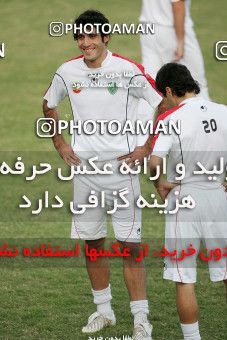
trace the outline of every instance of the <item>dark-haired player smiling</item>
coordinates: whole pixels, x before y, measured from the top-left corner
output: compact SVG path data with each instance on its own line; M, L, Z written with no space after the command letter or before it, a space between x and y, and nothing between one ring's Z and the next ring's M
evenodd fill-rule
M73 35L83 55L62 64L55 74L51 85L44 97L44 115L58 120L57 106L67 95L70 101L75 123L78 119L83 122L89 120L116 120L123 122L128 119L134 122L136 118L139 99L144 98L154 109L158 106L162 99L155 88L153 79L146 75L143 67L133 61L111 52L107 48L110 36L103 33L101 26L109 22L101 12L90 10L81 14L75 21L76 26L84 28L87 23L93 25L93 31L88 35L85 29L77 32ZM135 149L140 155L149 151L148 145L138 148L136 136L101 134L86 135L73 133L71 146L66 143L62 135L57 135L53 137L54 146L67 164L85 164L89 158L97 156L99 161L111 163L115 172L112 176L74 176L74 204L82 203L86 204L89 195L93 189L99 194L103 189L107 194L107 204L112 206L114 202L113 191L118 191L124 188L129 189L127 198L130 203L129 207L117 210L112 217L113 226L116 239L123 245L130 248L133 257L137 257L140 249L141 233L141 210L135 206L135 200L140 194L139 177L127 175L123 177L117 170L119 166L119 157L127 154L127 158L132 159ZM89 317L87 325L81 331L85 333L91 333L99 331L104 327L114 325L116 321L111 304L112 297L111 292L108 261L100 256L94 264L87 256L86 264L92 288L92 293L97 310ZM152 329L147 317L149 312L146 291L146 277L144 265L142 262L135 265L130 258L123 257L124 278L130 297L130 306L134 319L134 339L150 340ZM93 209L88 209L83 215L73 215L72 238L79 238L84 240L88 247L94 248L98 251L103 248L107 233L106 222L106 210L100 207ZM120 80L127 86L120 87L115 79L109 80L108 86L96 87L97 79L101 82L105 82L108 74L123 74L125 72L134 76ZM143 85L129 89L129 85L133 84L134 78ZM101 24L99 33L96 31L95 24ZM83 83L89 83L91 87L83 87ZM95 76L89 77L90 73Z

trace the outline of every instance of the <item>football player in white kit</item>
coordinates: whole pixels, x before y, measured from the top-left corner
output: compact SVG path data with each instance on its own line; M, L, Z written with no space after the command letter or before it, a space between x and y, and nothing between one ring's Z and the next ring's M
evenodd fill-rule
M116 120L122 123L127 119L135 122L137 115L137 108L140 98L144 98L154 109L158 106L162 98L155 89L154 80L146 74L143 67L133 61L111 52L107 48L110 37L101 30L97 34L94 24L104 25L109 22L101 12L89 10L80 15L75 22L78 28L82 24L82 33L78 31L73 35L83 55L62 64L54 75L52 82L44 97L44 117L58 119L57 106L67 95L70 99L75 125L78 120L83 122L90 120ZM126 187L129 192L127 197L130 204L128 208L118 210L111 216L116 239L131 250L132 254L137 255L140 249L141 235L141 210L135 207L135 200L140 192L139 180L138 176L121 175L117 172L120 162L118 158L123 155L133 152L136 148L136 136L124 134L111 135L106 132L102 135L98 131L91 135L73 133L71 146L66 143L62 135L56 134L53 138L54 146L67 164L87 164L87 159L98 155L98 163L101 167L107 160L116 172L112 175L75 175L74 180L74 203L76 208L78 203L86 204L92 189L98 194L104 189L107 194L107 203L112 207L114 199L113 192ZM94 263L86 256L86 264L92 288L92 292L97 311L89 317L87 325L82 329L82 333L91 333L99 331L104 327L114 325L116 321L111 304L111 290L109 282L109 267L107 259L100 257ZM125 282L129 293L131 311L134 317L134 339L151 339L152 327L147 318L149 312L146 294L146 276L144 266L142 262L136 265L127 256L123 261ZM104 246L104 242L107 234L106 225L106 209L99 207L88 210L82 215L73 215L71 238L83 239L89 248L94 248L99 252ZM131 75L120 80L124 86L119 87L115 78L108 80L113 82L113 86L98 86L97 81L105 83L108 75ZM87 34L83 29L86 24L93 24L93 33ZM133 84L133 78L147 86L129 88Z
M193 26L193 22L190 15L190 10L191 0L143 0L142 5L142 10L139 19L140 22L146 22L155 24L155 34L144 34L140 36L142 56L142 63L149 73L155 79L158 70L165 64L169 62L179 62L187 66L191 73L194 79L198 81L201 90L201 94L205 99L209 99L208 90L203 58L201 51Z
M200 247L200 241L204 242L209 254L211 250L218 249L222 255L227 245L227 194L224 189L223 184L225 176L225 169L221 164L221 158L226 165L227 159L227 107L222 105L211 102L195 95L199 93L199 88L189 71L184 65L170 63L163 66L157 74L156 83L157 89L163 94L170 109L158 117L158 120L163 120L166 124L170 120L174 122L180 121L181 125L180 135L173 134L169 135L157 134L153 139L150 163L151 173L155 175L157 166L162 166L164 157L168 155L167 180L161 176L154 183L162 199L168 199L168 212L176 205L176 196L181 203L181 198L190 195L195 201L195 209L181 209L175 214L166 214L165 237L165 247L170 252L177 251L173 258L165 256L164 278L176 282L176 303L184 339L197 340L201 339L199 331L198 318L198 308L194 288L196 280L196 260ZM216 257L210 259L209 264L210 279L215 282L223 280L227 289L227 262L225 257L220 256L218 262ZM176 180L177 173L176 166L181 163L185 168L185 173L181 180ZM192 256L180 261L180 256L184 251ZM209 171L213 173L212 177L208 176ZM198 166L197 162L202 163L202 167ZM208 254L204 257L209 259Z

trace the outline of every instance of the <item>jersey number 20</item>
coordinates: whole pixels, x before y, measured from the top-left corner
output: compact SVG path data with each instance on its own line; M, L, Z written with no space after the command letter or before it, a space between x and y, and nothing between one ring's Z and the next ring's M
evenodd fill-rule
M204 129L205 133L209 133L214 132L217 130L217 125L215 120L213 119L212 119L209 121L206 120L202 121L202 122L204 126Z

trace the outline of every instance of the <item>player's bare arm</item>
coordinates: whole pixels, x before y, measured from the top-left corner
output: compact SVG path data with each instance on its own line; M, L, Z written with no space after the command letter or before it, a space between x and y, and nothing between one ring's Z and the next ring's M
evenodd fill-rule
M140 163L141 164L143 164L144 158L148 157L150 153L153 138L153 134L148 137L148 138L143 146L137 146L134 150L133 152L123 155L117 159L120 161L123 160L130 166L134 166L136 161ZM154 118L154 122L156 121L159 116L167 110L167 105L166 100L164 97L163 99L158 106Z
M174 26L176 34L177 40L177 48L175 52L175 60L176 62L183 58L184 54L184 40L185 32L184 28L185 18L185 4L184 0L177 0L179 1L175 1L172 3L174 22Z
M150 135L147 140L145 144L142 146L137 146L134 150L133 152L123 155L117 159L120 161L124 160L130 167L132 167L134 166L136 162L140 164L143 164L144 158L148 157L149 155L152 141L153 135Z
M160 175L159 178L158 178L154 181L153 182L162 200L164 201L171 190L178 185L177 183L169 182L162 176ZM157 167L160 167L160 174L162 174L163 172L163 158L153 155L151 158L149 163L151 176L153 177L156 175L157 171Z
M72 147L68 144L66 142L61 134L57 134L57 131L53 137L52 136L53 143L56 149L65 162L70 166L76 164L74 165L79 165L81 160L77 157L73 151ZM58 122L58 115L57 108L49 108L47 104L47 100L43 100L43 112L45 117L47 118L51 118Z

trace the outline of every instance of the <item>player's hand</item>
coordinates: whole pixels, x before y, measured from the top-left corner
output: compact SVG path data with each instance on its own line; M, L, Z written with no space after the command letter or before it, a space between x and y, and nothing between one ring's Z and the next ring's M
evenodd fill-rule
M64 143L65 144L61 144L57 149L57 150L64 161L70 166L74 165L78 166L81 162L80 160L75 154L71 146L71 145Z
M163 180L158 184L157 189L157 190L162 200L165 201L165 200L169 193L172 189L179 185L179 184L171 182L165 181L167 180Z
M175 57L174 62L178 62L183 58L184 54L184 41L178 41L178 45L176 50L175 53Z
M223 184L225 191L226 193L227 191L227 182L224 182Z
M149 149L145 146L139 146L135 148L133 152L130 153L119 157L118 160L121 161L126 161L124 162L130 166L130 167L134 167L136 162L137 165L142 164L143 164L144 160L144 158L149 156Z

